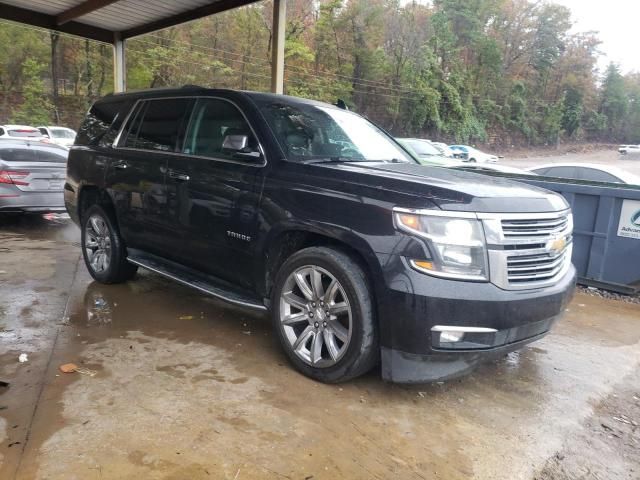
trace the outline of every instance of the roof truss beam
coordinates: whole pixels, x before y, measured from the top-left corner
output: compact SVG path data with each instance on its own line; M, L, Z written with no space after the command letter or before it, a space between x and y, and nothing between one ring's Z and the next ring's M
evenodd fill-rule
M113 31L72 21L58 26L56 17L31 10L5 4L0 1L0 18L24 24L52 30L55 30L77 36L107 43L113 43L114 39Z
M145 34L180 24L225 11L257 2L259 0L220 0L203 6L162 19L124 31L122 33L122 38L125 39Z
M62 25L89 13L98 10L118 1L119 0L86 0L86 1L63 12L56 16L56 21L57 25Z

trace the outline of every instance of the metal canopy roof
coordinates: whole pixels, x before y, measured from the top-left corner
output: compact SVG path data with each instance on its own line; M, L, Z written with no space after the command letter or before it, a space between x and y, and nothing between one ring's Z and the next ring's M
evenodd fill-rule
M147 1L143 0L0 0L0 18L80 36L86 38L111 43L116 39L125 39L193 20L252 3L259 0L182 0L178 1L164 0Z

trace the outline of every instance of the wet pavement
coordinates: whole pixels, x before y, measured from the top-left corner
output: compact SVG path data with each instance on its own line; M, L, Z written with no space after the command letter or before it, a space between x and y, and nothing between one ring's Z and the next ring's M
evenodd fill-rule
M640 479L640 306L578 294L563 320L548 337L454 382L411 387L385 384L376 372L338 387L316 383L294 372L279 349L265 317L248 314L146 272L124 285L103 286L92 281L80 259L78 228L64 219L35 217L0 221L0 380L11 384L0 388L0 479L293 479L574 479ZM71 361L84 368L84 373L62 374L57 367ZM17 360L22 352L29 357L23 364Z

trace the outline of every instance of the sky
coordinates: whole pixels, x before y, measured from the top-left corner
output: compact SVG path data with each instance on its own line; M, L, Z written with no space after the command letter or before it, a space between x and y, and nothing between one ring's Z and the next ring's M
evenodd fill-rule
M602 42L600 49L603 55L599 63L599 69L604 70L611 60L619 65L624 74L633 71L640 72L640 53L637 48L638 42L637 33L640 29L640 0L548 0L568 7L572 11L573 32L595 31L600 32L598 36ZM419 3L427 4L430 0L418 0ZM400 0L405 4L413 0Z
M573 31L588 31L592 30L600 32L598 36L602 42L600 49L603 55L599 63L600 68L603 69L612 61L619 64L623 72L640 71L640 53L638 49L638 42L637 33L640 29L640 0L555 0L555 2L566 6L571 9L574 26Z

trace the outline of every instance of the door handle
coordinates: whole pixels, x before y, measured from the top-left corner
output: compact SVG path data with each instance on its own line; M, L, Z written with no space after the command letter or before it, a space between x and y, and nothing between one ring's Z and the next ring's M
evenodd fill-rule
M125 161L118 161L112 165L114 169L119 169L123 170L128 168L129 164Z
M190 179L189 175L169 168L168 173L169 177L172 179L180 181L189 181Z

